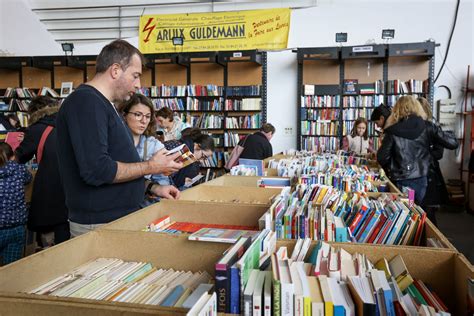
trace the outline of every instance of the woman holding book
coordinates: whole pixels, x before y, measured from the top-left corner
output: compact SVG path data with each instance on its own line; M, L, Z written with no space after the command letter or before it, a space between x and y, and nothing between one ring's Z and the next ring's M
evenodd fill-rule
M385 136L382 142L382 145L377 154L377 159L380 164L385 170L391 179L400 189L404 186L410 187L415 190L415 201L418 205L422 205L428 184L427 177L430 163L431 163L430 145L439 145L449 149L455 149L458 145L456 140L446 134L437 126L431 122L425 120L426 116L420 103L413 96L403 96L398 100L393 109L392 113L388 119L384 129Z
M181 139L177 141L165 141L164 143L165 147L169 150L181 145L185 144L193 154L197 161L181 169L177 172L171 175L174 184L181 190L183 190L192 185L191 180L200 174L200 161L205 160L213 155L215 147L213 138L207 134L203 134L199 128L189 128L184 130L183 130Z
M153 136L156 129L156 124L154 118L155 113L153 104L148 97L140 94L134 94L131 98L120 106L120 111L123 115L125 121L131 132L134 144L141 160L144 161L148 161L155 153L164 148L164 145L157 139ZM155 174L148 177L150 181L164 186L171 184L169 177L161 174ZM150 201L156 201L153 197Z
M352 130L350 134L344 137L343 142L343 150L356 153L362 155L366 155L374 152L373 149L373 144L372 139L369 139L368 134L368 123L365 118L359 117L355 122Z

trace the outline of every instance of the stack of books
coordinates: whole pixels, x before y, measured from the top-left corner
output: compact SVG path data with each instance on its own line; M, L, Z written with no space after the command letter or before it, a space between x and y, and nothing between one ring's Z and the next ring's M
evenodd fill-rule
M179 307L193 310L213 311L217 306L216 295L210 282L212 278L207 272L176 271L172 269L162 269L154 267L151 263L141 262L129 262L113 258L99 258L78 267L72 271L56 278L28 292L29 294L47 295L62 297L69 297L116 302L123 302L156 305L166 307Z

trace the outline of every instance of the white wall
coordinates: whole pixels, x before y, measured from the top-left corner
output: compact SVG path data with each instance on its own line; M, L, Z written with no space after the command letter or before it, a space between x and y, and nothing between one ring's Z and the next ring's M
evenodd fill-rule
M361 1L339 0L320 0L317 7L296 10L292 12L289 47L304 47L335 46L334 37L336 32L348 32L348 45L357 45L369 43L381 43L381 29L392 28L396 30L394 43L417 42L432 39L442 46L436 50L436 74L441 64L454 16L455 1L445 0L420 0L416 1L396 0L379 0ZM272 142L276 152L296 146L296 126L297 97L296 90L297 66L295 55L289 51L268 53L268 121L275 124L277 132ZM38 20L38 16L29 10L30 6L57 5L58 0L17 0L0 0L1 9L0 18L0 49L19 55L37 55L62 54L60 47ZM458 20L447 63L436 85L446 85L450 87L458 104L462 105L462 96L461 87L464 85L468 63L474 66L473 18L474 12L473 0L462 0L460 6ZM458 177L458 166L453 152L446 152L442 165L446 177ZM262 4L235 3L231 5L214 5L214 11L263 8ZM104 43L76 45L75 54L97 54ZM159 9L147 10L146 13L166 11L168 13L202 11L193 7L177 7L164 10ZM268 6L277 6L283 4L294 5L299 1L272 1ZM435 99L443 98L447 96L444 90L435 88ZM293 135L285 135L284 127L293 127ZM103 0L94 2L98 4L113 4L117 2ZM301 1L307 6L314 1ZM134 38L129 41L136 44L138 39ZM22 21L22 27L18 27L18 21ZM77 0L74 5L81 3Z

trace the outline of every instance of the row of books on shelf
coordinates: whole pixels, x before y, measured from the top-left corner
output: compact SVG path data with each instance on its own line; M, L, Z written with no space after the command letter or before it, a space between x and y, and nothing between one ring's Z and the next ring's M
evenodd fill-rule
M261 105L262 101L261 98L246 98L241 100L235 99L227 99L225 102L225 110L228 111L243 111L247 110L250 111L254 111L261 110Z
M336 137L329 137L325 136L315 137L306 137L302 134L301 141L301 148L304 150L318 152L322 152L331 151L331 152L339 150L340 144L340 140Z
M313 121L301 121L301 135L314 135L329 136L329 135L333 136L337 136L339 132L339 126L338 122L332 121L323 121L319 122Z
M214 291L209 292L213 289L212 278L207 272L199 272L183 271L154 267L151 263L143 262L130 262L114 258L98 258L80 266L71 271L27 292L31 294L46 295L61 297L81 298L114 302L122 302L154 305L166 307L177 307L189 309L189 315L197 315L201 311L206 315L216 311L217 305L217 297Z
M349 109L344 109L342 112L342 119L345 120L355 120L359 118L360 117L364 118L369 121L373 112L374 108L347 108Z
M344 242L356 242L397 245L419 245L427 214L418 205L411 205L405 201L397 200L391 195L380 195L377 199L368 197L363 193L354 191L346 192L328 185L304 185L297 186L296 191L286 194L282 193L262 218L261 226L276 232L279 239L286 239L309 238L317 240Z
M239 142L240 141L240 137L239 134L235 133L225 133L224 136L224 146L228 147L232 147L236 146Z
M37 96L48 96L56 98L59 98L60 96L55 90L49 87L43 87L39 89L37 93L32 89L26 87L22 88L19 87L15 88L9 87L5 90L4 97L7 98L33 98Z
M429 80L419 80L411 79L407 81L395 80L391 80L387 82L387 94L399 94L422 93L428 93L429 89Z
M338 120L339 118L340 112L341 114L340 109L332 109L324 108L320 109L310 108L301 108L300 113L301 111L301 119L302 121L309 120Z
M230 117L226 117L225 120L225 124L226 128L236 129L240 128L247 129L257 129L261 127L261 115L259 114L255 114L253 115L249 115L234 117L236 116Z
M384 102L384 96L382 95L364 95L362 96L345 96L342 98L342 102L343 108L364 107L377 107L382 103Z
M227 111L257 111L261 110L261 98L238 100L226 100L223 107L223 100L222 98L211 100L202 100L190 97L189 96L186 100L178 98L154 99L152 101L156 109L167 107L175 111L223 111L223 108Z
M235 96L240 96L244 97L253 96L260 96L261 92L261 85L239 86L228 86L226 87L209 84L210 85L182 85L168 86L170 85L152 86L149 88L140 88L138 92L147 96L155 98L164 97L175 97L198 96L223 96L224 94L230 97Z
M310 108L335 108L340 106L340 102L341 98L340 95L320 95L316 96L302 96L301 99L301 107Z
M302 165L310 167L317 167L319 171L325 171L331 168L337 168L349 166L352 168L367 168L369 161L366 156L340 150L330 153L320 153L311 151L303 150L288 149L283 151L283 154L287 156L293 156L288 159L298 159ZM280 159L275 159L275 158L268 161L269 166L274 164L278 164ZM365 169L368 171L372 171L374 169ZM351 166L356 165L358 166Z
M3 102L5 101L0 101L0 110L3 111L21 111L25 112L28 111L29 107L30 100L16 99L12 99L7 103Z
M394 80L389 80L384 84L383 80L378 80L372 84L359 84L358 79L343 79L342 90L343 94L359 94L363 95L372 94L382 94L417 93L427 93L429 90L429 79L421 80L411 79L407 81L403 81L398 79ZM303 96L313 96L318 95L317 90L317 85L303 85Z

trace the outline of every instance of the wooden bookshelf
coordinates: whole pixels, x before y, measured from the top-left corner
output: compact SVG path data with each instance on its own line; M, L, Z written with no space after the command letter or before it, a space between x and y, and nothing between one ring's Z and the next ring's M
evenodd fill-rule
M337 137L338 142L330 141L329 146L324 146L324 150L336 150L342 144L343 136L349 133L356 118L360 116L370 119L371 111L381 103L388 104L394 104L401 95L410 94L427 97L432 105L433 91L433 83L434 42L336 47L302 48L296 50L298 63L298 123L297 136L298 149L321 150L321 143ZM406 84L411 80L416 80L418 84L422 83L429 88L422 91L386 93L391 83L395 87L395 81ZM331 122L336 121L339 126L328 135L325 127L328 123L328 116ZM349 92L345 90L348 83L344 80L356 80L354 91ZM376 137L374 124L370 122L368 127L371 137ZM326 111L338 111L339 116L336 120ZM313 87L305 90L306 85ZM304 95L309 91L311 95ZM324 139L317 139L321 135ZM330 100L332 104L327 105Z

